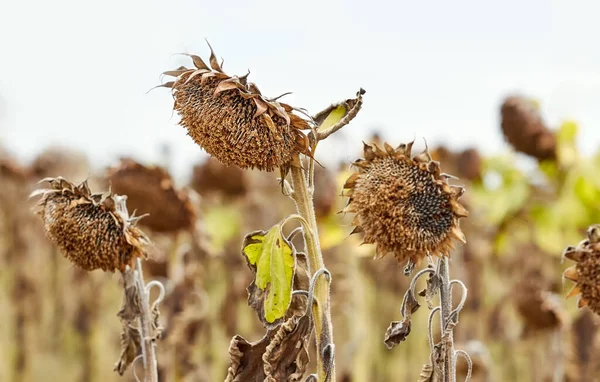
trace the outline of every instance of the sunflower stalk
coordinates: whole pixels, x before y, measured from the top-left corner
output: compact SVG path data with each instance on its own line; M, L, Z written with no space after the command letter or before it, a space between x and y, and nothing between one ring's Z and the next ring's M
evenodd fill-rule
M333 329L331 321L330 302L330 279L325 277L318 277L315 281L314 288L312 312L316 333L317 355L317 369L318 381L335 381L335 370L333 336L332 338ZM303 230L304 239L308 255L310 270L315 273L320 270L326 270L321 252L317 225L313 202L313 196L308 186L308 178L312 177L312 174L306 174L301 165L300 159L297 154L292 164L291 172L292 186L293 190L290 196L295 202L297 213L305 219L311 230ZM312 165L309 169L315 169Z
M448 260L444 257L439 259L437 275L440 281L440 319L444 357L444 382L456 382L455 358L452 324L452 299L451 286L449 274L449 267Z
M141 343L144 372L144 382L158 382L157 359L156 360L155 341L152 326L153 319L151 309L149 303L149 291L144 283L141 260L136 258L135 282L137 289L139 292L141 303L141 314L139 318L139 326L142 340Z

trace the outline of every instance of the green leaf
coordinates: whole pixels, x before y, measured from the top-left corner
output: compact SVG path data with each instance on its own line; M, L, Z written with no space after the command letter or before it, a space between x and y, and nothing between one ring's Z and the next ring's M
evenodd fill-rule
M332 105L331 109L324 120L320 125L318 129L321 131L324 131L335 125L337 123L345 116L348 110L343 104L338 105Z
M295 263L295 250L289 241L283 237L280 225L275 225L268 231L257 231L249 234L245 238L242 251L246 257L249 264L255 272L255 281L256 287L265 292L265 296L251 296L251 298L263 298L264 317L268 323L272 323L284 316L291 302L292 285Z

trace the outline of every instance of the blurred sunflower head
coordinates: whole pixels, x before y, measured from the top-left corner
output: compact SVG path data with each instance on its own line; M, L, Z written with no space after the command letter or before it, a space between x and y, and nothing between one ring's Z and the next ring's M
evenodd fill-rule
M517 151L536 158L539 160L551 160L556 158L556 138L553 132L547 127L540 114L539 105L535 100L529 99L519 96L510 96L505 99L500 108L501 120L501 130L507 142Z
M197 212L189 192L186 188L181 190L176 188L170 175L165 169L157 166L146 166L128 158L122 158L118 165L107 170L106 177L110 183L113 191L122 195L127 195L127 202L130 208L141 214L148 214L140 223L156 232L175 232L179 230L189 230L193 228L196 222Z
M541 269L533 268L524 273L523 277L515 284L511 296L517 311L524 323L524 335L526 336L540 331L556 329L562 326L567 320L557 295L551 291L552 287L551 283L544 275Z
M125 271L127 264L132 268L136 257L147 258L145 247L151 242L147 236L135 226L138 219L128 214L124 196L115 195L110 192L92 194L86 182L76 185L63 178L44 178L42 182L49 182L49 188L37 189L31 196L41 196L38 205L37 213L43 220L46 237L58 247L64 256L74 264L84 270L89 271L100 269L113 272L115 270Z
M302 131L310 128L309 122L295 114L291 106L263 96L256 85L247 81L248 75L239 77L225 74L211 47L209 66L197 55L188 55L193 59L194 68L181 67L176 70L163 73L176 79L162 85L171 89L175 100L174 107L181 117L180 124L187 129L188 133L199 146L212 156L227 165L236 165L244 169L251 168L267 171L288 166L295 153L311 155L308 138Z
M413 142L394 148L385 142L383 151L376 145L364 144L364 159L359 159L352 164L359 170L350 176L344 184L345 196L349 197L348 206L342 211L356 213L352 223L355 227L353 233L364 232L364 242L375 244L380 257L389 253L394 255L400 263L407 259L416 265L429 254L438 256L448 255L453 246L453 239L465 242L465 238L459 226L459 219L468 215L467 210L458 202L463 192L464 188L449 185L447 180L450 176L440 173L440 162L433 161L427 150L413 158L411 152Z
M237 166L229 166L225 165L213 158L208 158L204 163L194 166L191 181L191 187L203 197L213 194L226 196L232 198L245 196L249 191L251 186L248 174Z
M565 249L563 256L568 259L576 262L576 264L566 269L563 275L564 278L575 282L575 285L566 297L579 296L578 303L579 308L587 306L595 313L600 315L600 225L593 225L588 228L587 233L588 238L579 243L576 247L569 247Z

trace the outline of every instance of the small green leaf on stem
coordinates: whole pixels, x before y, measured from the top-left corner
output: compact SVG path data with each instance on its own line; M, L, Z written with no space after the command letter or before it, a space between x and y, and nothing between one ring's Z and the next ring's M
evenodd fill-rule
M246 258L250 267L255 273L255 286L266 293L263 304L264 312L264 317L268 323L272 323L284 316L291 302L292 285L295 263L295 251L292 245L282 234L281 225L275 225L268 231L258 231L248 234L244 241L242 251Z

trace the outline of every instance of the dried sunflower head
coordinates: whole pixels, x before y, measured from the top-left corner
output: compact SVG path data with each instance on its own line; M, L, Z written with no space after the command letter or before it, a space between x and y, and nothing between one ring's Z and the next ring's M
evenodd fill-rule
M505 99L501 107L501 128L506 140L515 150L534 157L540 160L556 159L556 139L553 132L548 129L541 117L536 105L532 100L517 96L512 96Z
M172 179L166 170L156 166L145 166L131 159L121 159L120 164L107 170L107 179L110 183L113 191L128 197L127 202L130 208L140 214L148 214L140 223L157 232L172 232L182 229L190 229L194 226L196 219L196 212L188 190L178 190L174 187Z
M524 335L526 336L535 332L555 329L560 327L565 323L567 318L558 298L556 294L550 291L552 286L550 282L545 278L542 271L536 268L533 268L524 274L521 280L515 284L512 294L517 311L523 320L524 324Z
M202 196L208 195L212 193L216 194L220 194L231 197L241 197L247 194L250 188L250 181L245 171L236 166L227 166L213 158L209 158L203 164L194 166L191 183L191 187Z
M594 313L600 315L600 225L593 225L588 228L587 233L588 238L580 243L575 247L569 247L564 251L563 256L568 259L576 262L576 264L566 269L563 275L563 277L577 283L567 295L568 298L579 294L578 307L588 306Z
M45 150L35 158L31 165L31 170L34 176L38 178L61 176L68 179L84 179L89 173L89 161L86 155L80 151L65 147L57 146L53 146Z
M98 269L112 272L116 269L123 272L128 264L132 268L136 257L146 258L145 246L150 242L145 234L134 225L138 219L128 214L125 202L126 197L112 194L111 192L92 194L86 182L76 185L63 178L47 178L41 181L48 182L51 187L34 191L33 196L41 195L37 212L43 221L46 236L60 249L64 256L77 266L87 271Z
M294 114L291 106L263 96L255 84L247 82L247 75L240 77L225 74L211 48L210 67L199 56L191 55L195 68L181 67L163 74L176 77L175 81L167 82L161 86L171 88L175 99L174 108L181 117L180 124L185 127L194 141L208 153L226 165L236 165L242 168L258 168L259 170L272 171L276 168L286 168L296 152L310 155L308 138L301 130L311 128L307 121Z
M408 259L417 265L426 255L448 255L453 246L453 238L465 242L465 238L459 226L459 219L468 215L467 211L458 201L464 190L463 188L449 185L447 181L448 176L440 173L440 163L432 160L427 150L415 157L411 156L412 143L402 144L395 149L385 142L383 150L375 145L364 144L364 159L359 159L352 164L360 170L348 178L344 185L345 196L349 197L348 205L343 211L356 213L352 224L356 226L353 233L364 232L364 242L377 244L377 253L381 256L391 253L401 262Z

